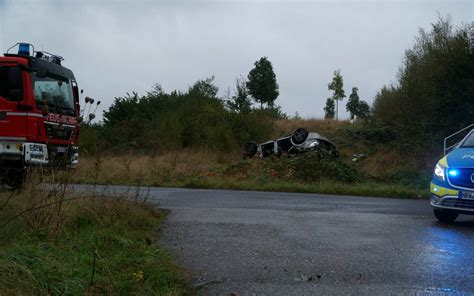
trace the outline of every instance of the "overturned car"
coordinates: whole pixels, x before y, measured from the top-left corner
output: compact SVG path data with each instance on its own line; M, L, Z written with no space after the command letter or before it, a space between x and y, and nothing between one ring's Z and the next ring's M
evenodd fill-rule
M298 128L294 133L277 139L258 144L254 141L246 142L244 149L244 157L252 157L256 155L260 156L262 158L272 155L280 156L282 154L296 154L311 151L319 151L331 156L336 157L340 155L335 145L325 137L316 132L309 132L303 128Z

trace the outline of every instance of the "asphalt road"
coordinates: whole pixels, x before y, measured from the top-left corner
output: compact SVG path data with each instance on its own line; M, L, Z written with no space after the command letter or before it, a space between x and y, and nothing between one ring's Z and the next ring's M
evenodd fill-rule
M200 287L199 293L205 295L231 295L232 291L239 295L344 295L350 294L451 295L474 294L474 216L460 216L459 222L448 226L435 222L428 201L307 194L153 188L147 192L150 199L171 210L170 214L161 231L159 242L173 253L181 266L190 272L192 285Z

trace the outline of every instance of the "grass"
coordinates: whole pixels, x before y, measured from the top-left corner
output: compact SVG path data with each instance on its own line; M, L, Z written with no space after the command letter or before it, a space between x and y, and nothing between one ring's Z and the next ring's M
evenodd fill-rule
M188 183L184 183L182 187L208 189L222 189L245 190L280 192L315 193L337 195L364 196L377 197L424 199L428 197L428 193L416 188L389 184L371 182L350 184L345 183L329 182L319 182L310 184L280 181L264 182L252 180L226 180L204 179L191 179Z
M242 161L239 152L225 153L215 153L211 151L199 151L195 152L184 150L182 151L153 156L140 155L110 156L100 158L100 172L95 171L97 159L90 157L83 157L73 181L80 183L92 183L97 182L101 184L177 187L216 189L225 189L317 193L364 196L403 198L428 198L428 192L423 186L428 183L424 178L416 184L399 179L396 183L390 183L370 177L351 183L338 182L334 180L322 179L318 181L301 180L285 174L287 168L278 165L280 160L268 159L264 160L256 159ZM412 180L419 180L418 176L413 176ZM384 156L384 161L391 161ZM371 167L374 161L370 160Z
M314 159L292 162L283 158L242 160L242 151L238 149L226 152L202 149L181 149L166 151L157 151L152 156L135 151L130 151L119 154L105 153L92 156L82 156L73 181L79 183L94 183L118 185L135 185L249 190L281 191L406 198L428 198L428 189L433 165L438 160L428 156L421 162L420 157L393 149L390 144L390 135L382 128L367 126L360 122L356 122L315 119L290 119L275 121L272 136L274 138L290 133L299 127L303 127L310 131L318 132L334 141L340 153L339 161L318 166ZM364 154L363 160L352 162L353 154Z
M17 294L38 295L53 294L57 295L98 294L111 294L182 295L188 292L183 271L175 264L169 254L156 244L157 231L166 213L158 209L150 207L142 202L133 202L119 198L73 196L72 200L67 200L70 196L65 197L59 207L57 193L35 190L21 193L0 193L0 205L7 205L0 209L0 286L1 294ZM19 213L23 213L16 219L10 219ZM49 203L55 203L51 206L41 207Z

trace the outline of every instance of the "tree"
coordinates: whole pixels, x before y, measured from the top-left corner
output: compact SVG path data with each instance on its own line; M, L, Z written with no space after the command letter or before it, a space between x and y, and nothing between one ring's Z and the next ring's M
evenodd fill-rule
M328 90L333 91L332 99L335 101L336 105L336 111L335 116L336 114L336 121L338 118L338 103L341 99L341 102L345 97L345 93L343 87L343 79L341 75L340 74L340 70L336 70L335 72L334 70L334 75L332 81L328 85Z
M279 87L276 80L276 76L273 70L272 63L265 57L263 57L254 64L256 66L248 73L248 80L246 84L249 94L254 98L257 103L260 103L260 108L263 109L263 104L267 104L268 107L274 107L274 102L279 95Z
M359 104L356 116L359 118L368 118L370 113L370 108L369 104L365 101L361 100L359 103Z
M346 105L346 109L350 114L350 119L353 120L356 118L366 118L369 116L370 108L369 104L365 101L361 100L358 94L358 89L357 87L353 87L348 101Z
M227 103L228 107L233 111L240 113L246 113L250 112L251 108L251 104L252 104L248 95L248 91L246 87L246 83L245 78L241 77L236 79L236 91L235 95L231 97L229 101Z
M474 109L472 105L474 94L474 56L469 53L469 29L466 25L454 29L449 20L441 18L432 25L431 31L420 30L413 47L407 50L398 74L396 83L382 88L377 95L374 102L373 111L375 119L391 125L397 137L404 139L403 143L409 143L410 147L416 147L420 153L439 150L444 137L470 124L474 116Z
M325 114L325 118L328 119L333 119L335 115L335 104L333 99L331 98L327 98L326 105L324 108Z
M139 103L141 99L136 92L132 92L132 94L127 93L125 97L116 97L113 103L108 110L104 111L103 116L105 124L115 125L122 122L127 120L139 113Z
M214 85L214 80L215 78L216 77L212 76L203 80L199 80L191 87L189 89L188 93L193 94L197 94L210 98L216 98L217 96L218 91L218 87Z
M355 117L357 115L360 103L360 99L358 93L358 89L357 87L353 87L347 103L346 105L346 109L350 114L350 118L352 121Z

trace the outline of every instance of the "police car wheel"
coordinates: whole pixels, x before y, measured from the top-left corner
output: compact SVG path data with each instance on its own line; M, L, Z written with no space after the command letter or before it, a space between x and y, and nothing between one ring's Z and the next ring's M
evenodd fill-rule
M435 216L438 220L439 221L443 223L450 223L455 221L459 214L457 212L449 211L438 210L434 209L433 211Z

